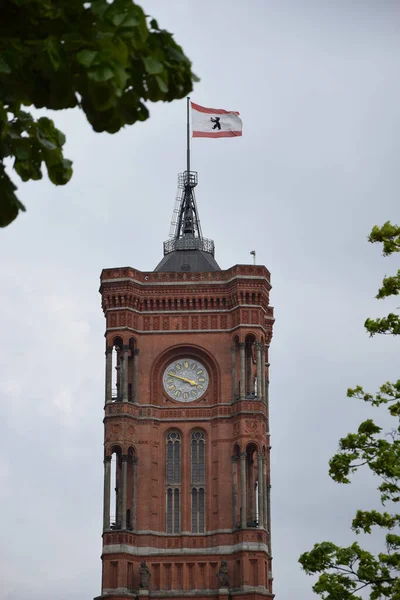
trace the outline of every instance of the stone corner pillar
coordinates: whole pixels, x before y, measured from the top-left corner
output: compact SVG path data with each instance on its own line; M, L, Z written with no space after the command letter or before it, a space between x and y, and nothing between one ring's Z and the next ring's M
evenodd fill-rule
M127 477L128 455L122 455L122 483L121 488L122 488L121 511L122 512L121 519L121 529L124 530L127 528Z
M231 457L232 469L232 525L233 529L236 529L238 524L238 514L237 516L238 508L238 476L237 478L238 472L238 459L239 459L238 455L234 455Z
M240 388L240 400L244 400L245 398L245 347L245 343L240 341L239 345L240 361L240 380L239 384Z
M110 509L111 487L111 456L105 456L104 461L104 486L103 509L103 531L108 531L110 528Z
M241 528L243 529L247 527L247 493L246 470L246 466L247 452L240 452L240 469L241 491Z
M130 349L130 345L123 345L122 350L123 354L122 367L122 401L127 403L128 399L128 364Z
M262 369L261 348L261 344L259 343L255 343L256 355L256 361L257 383L257 398L261 401L263 396L262 373Z
M105 375L105 404L112 403L112 357L113 347L107 347L105 354L106 358Z
M132 495L131 518L131 526L134 531L137 529L137 492L138 494L137 487L137 477L138 457L133 455L132 460Z
M258 528L264 528L264 473L263 456L262 452L257 452L257 462L258 490Z
M232 401L234 402L236 399L236 352L237 348L234 344L231 348L231 369L232 391Z
M262 387L261 389L262 397L262 401L266 403L266 376L265 369L266 365L265 360L265 354L266 350L264 345L261 345L261 378L262 376L261 382Z
M133 367L133 377L134 381L133 402L138 403L138 384L139 362L139 358L140 350L136 348L133 352L133 360L134 358Z

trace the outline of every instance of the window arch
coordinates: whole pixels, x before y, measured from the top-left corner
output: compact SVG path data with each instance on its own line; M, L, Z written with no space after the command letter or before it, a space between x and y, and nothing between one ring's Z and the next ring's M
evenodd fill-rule
M205 502L206 480L205 463L206 459L205 446L205 432L196 430L191 433L191 487L192 509L192 533L205 533Z
M166 529L167 533L180 533L180 528L181 472L181 435L179 431L174 430L167 432L166 440Z

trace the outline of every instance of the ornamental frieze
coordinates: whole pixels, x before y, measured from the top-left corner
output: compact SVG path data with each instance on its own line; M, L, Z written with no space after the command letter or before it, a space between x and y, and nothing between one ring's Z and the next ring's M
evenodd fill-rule
M106 415L124 415L138 417L148 417L158 419L162 419L203 418L225 417L238 416L241 412L250 413L257 413L265 418L266 410L265 404L258 401L241 401L232 406L222 405L217 405L211 408L209 407L190 406L183 408L162 408L156 405L144 407L128 402L116 402L106 404L105 409ZM220 418L219 423L224 422Z
M184 313L173 315L155 316L145 315L141 316L129 310L111 310L107 313L107 328L127 327L141 330L145 332L152 331L164 331L181 330L185 331L194 330L223 330L240 325L260 325L260 314L259 310L253 310L251 311L247 309L233 312L229 314L211 314L189 315ZM263 320L263 326L266 331L266 340L271 339L272 335L272 327L271 320L264 315Z
M269 281L270 277L269 271L264 266L256 265L236 265L230 269L222 271L206 272L171 272L167 273L163 272L143 272L130 267L113 269L104 269L101 275L101 280L103 284L110 280L123 279L130 279L149 284L153 281L158 282L176 281L180 282L191 281L226 281L242 275L247 276L263 277Z
M126 544L133 546L148 546L150 538L153 546L157 548L178 549L182 547L199 548L212 548L219 545L237 544L250 541L257 542L266 543L268 538L266 531L251 531L245 530L229 534L227 533L215 534L205 537L201 536L177 537L152 536L140 535L128 532L111 533L106 531L104 534L104 542L105 546L111 545ZM208 560L212 560L213 556L211 553ZM217 555L216 559L219 559Z
M105 441L108 442L112 441L113 442L121 441L122 442L132 442L135 436L136 432L135 427L124 419L120 421L119 420L115 421L114 419L110 421L106 421L105 426Z

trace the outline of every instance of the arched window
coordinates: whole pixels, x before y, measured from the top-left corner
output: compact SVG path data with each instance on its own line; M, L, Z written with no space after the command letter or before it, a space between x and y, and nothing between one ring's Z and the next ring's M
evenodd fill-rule
M167 533L180 533L180 505L181 483L181 434L177 431L168 431L166 439L166 527Z
M193 431L191 438L191 485L192 507L192 533L205 533L205 491L206 487L205 464L205 435L203 431Z

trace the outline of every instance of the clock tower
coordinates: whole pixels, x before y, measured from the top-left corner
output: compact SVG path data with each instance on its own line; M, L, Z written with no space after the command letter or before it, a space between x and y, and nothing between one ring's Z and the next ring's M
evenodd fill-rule
M118 600L138 597L183 599L194 596L200 600L237 598L241 600L272 599L270 489L269 370L268 354L274 320L273 309L269 304L270 272L262 265L236 265L222 271L214 257L214 242L202 236L194 192L198 173L187 171L179 176L179 192L170 239L164 243L164 257L153 271L143 272L131 267L104 269L101 274L102 307L106 318L106 333L103 546L101 599Z

